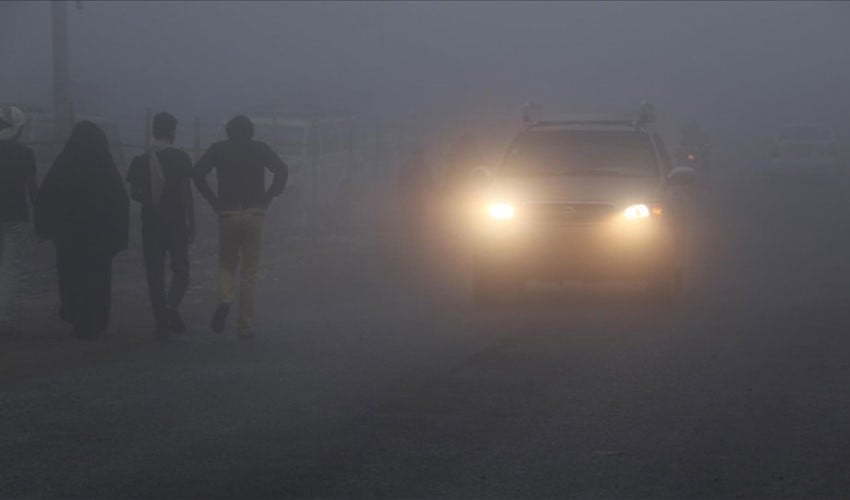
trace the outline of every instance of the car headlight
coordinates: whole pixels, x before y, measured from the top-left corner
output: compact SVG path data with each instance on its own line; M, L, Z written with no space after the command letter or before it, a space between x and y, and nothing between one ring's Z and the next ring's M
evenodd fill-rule
M650 208L645 204L637 204L629 206L625 209L624 214L625 217L630 220L641 219L649 217L651 213Z
M503 221L512 220L515 216L515 211L514 206L508 203L501 202L499 203L493 203L487 206L487 213L492 220Z
M625 209L624 213L625 219L633 220L647 218L651 216L662 216L665 212L661 202L657 202L649 205L645 204L637 204L629 206Z

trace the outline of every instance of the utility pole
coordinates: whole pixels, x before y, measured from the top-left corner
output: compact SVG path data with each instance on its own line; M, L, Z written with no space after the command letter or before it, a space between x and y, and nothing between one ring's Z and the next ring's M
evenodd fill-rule
M73 122L73 111L71 101L70 88L68 33L66 3L60 0L53 0L51 4L52 12L52 45L53 67L53 105L55 133L55 141L64 142L70 133Z

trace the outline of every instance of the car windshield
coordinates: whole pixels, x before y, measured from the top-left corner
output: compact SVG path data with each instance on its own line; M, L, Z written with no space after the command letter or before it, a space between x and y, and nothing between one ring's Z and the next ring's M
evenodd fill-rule
M651 141L647 134L637 131L559 130L557 131L531 131L522 133L514 142L505 159L501 173L508 176L652 176L656 174L656 164Z
M780 134L779 140L785 142L806 142L810 141L823 142L830 141L832 136L830 129L825 126L810 125L812 126L791 126L783 128Z

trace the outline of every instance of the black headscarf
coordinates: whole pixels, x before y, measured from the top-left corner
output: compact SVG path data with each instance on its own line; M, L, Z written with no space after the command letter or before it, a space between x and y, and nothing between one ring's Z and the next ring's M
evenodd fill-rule
M107 139L103 131L94 122L82 121L75 126L66 145L54 162L41 187L35 211L35 229L41 238L55 240L60 240L83 245L92 250L105 252L113 255L128 246L129 199L120 175L111 156Z

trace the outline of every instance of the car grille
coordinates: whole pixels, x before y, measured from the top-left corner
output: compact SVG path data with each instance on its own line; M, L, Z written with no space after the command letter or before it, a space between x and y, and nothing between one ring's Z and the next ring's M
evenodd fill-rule
M597 203L536 203L525 206L524 215L529 221L543 223L559 223L563 224L578 223L591 223L602 222L614 213L614 205Z

